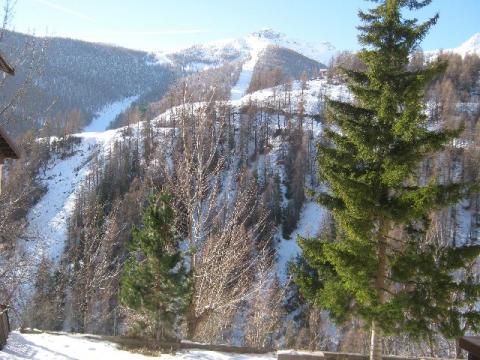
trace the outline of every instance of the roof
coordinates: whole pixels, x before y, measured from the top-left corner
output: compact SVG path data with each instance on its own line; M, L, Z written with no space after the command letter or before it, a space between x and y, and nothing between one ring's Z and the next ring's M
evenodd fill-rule
M19 158L19 154L17 149L13 142L2 128L0 126L0 161L6 158L17 159Z
M0 52L0 70L10 75L14 75L15 73L15 69L7 63L2 54Z
M9 137L5 131L0 127L0 163L2 163L4 159L8 158L15 159L19 159L19 153L13 141ZM15 72L14 68L9 65L0 53L0 70L13 76Z

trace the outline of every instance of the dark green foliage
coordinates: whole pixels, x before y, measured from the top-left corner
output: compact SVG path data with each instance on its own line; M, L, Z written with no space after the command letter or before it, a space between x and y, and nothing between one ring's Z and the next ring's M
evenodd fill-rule
M178 238L173 224L175 214L171 204L171 195L163 193L156 197L152 197L151 202L145 211L142 228L134 228L132 235L132 241L129 248L129 256L125 264L124 272L121 282L120 297L122 302L130 308L142 312L146 312L155 325L155 338L167 340L174 338L178 318L186 310L191 290L190 272L185 267L183 254L179 249Z
M479 313L471 306L478 298L480 288L465 271L475 260L480 252L480 246L454 248L427 240L426 234L429 227L429 215L435 210L457 202L474 189L470 184L454 183L438 183L417 178L417 168L426 157L444 148L446 144L459 134L460 130L431 131L427 128L424 101L425 90L430 82L445 70L446 64L439 62L409 71L409 58L432 25L436 23L438 15L419 25L415 19L403 19L402 12L406 9L417 9L428 5L430 1L384 0L373 10L359 13L361 21L359 41L364 47L358 56L366 66L366 70L342 70L354 99L352 102L328 100L328 119L331 125L325 132L325 141L318 145L318 162L320 179L330 190L318 194L317 201L330 210L339 228L336 241L299 239L306 262L294 268L295 279L306 298L316 305L329 310L335 321L342 322L353 316L363 318L367 324L375 324L386 334L406 333L414 339L426 336L438 330L448 337L457 336L467 327L477 328Z

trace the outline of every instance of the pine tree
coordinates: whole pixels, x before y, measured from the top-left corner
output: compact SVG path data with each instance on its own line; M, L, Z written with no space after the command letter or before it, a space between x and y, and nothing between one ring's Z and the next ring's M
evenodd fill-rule
M455 248L426 240L430 214L435 210L456 203L474 188L468 184L423 181L415 175L421 162L428 156L443 149L448 142L460 134L460 130L428 131L424 105L425 88L430 81L445 70L446 64L439 62L414 70L408 68L409 58L429 29L438 20L438 15L420 24L414 19L405 19L402 15L403 11L420 9L429 4L430 0L383 0L373 9L359 13L361 21L359 40L364 47L358 55L365 65L367 70L341 69L355 100L348 102L327 100L329 125L324 133L325 141L318 145L317 159L320 178L328 190L317 194L318 202L329 209L333 215L338 229L335 241L307 239L299 239L305 260L293 269L295 279L305 297L314 304L328 310L335 321L340 323L353 316L362 318L371 331L370 358L381 359L383 335L404 333L417 340L430 337L435 330L448 337L461 336L467 323L473 329L479 329L480 313L470 306L478 299L480 288L465 271L475 260L480 252L480 246L460 247Z
M152 198L143 216L143 226L139 228L134 228L132 234L132 241L129 247L129 255L126 261L123 276L121 280L120 297L122 302L129 308L147 313L155 325L155 338L161 340L169 340L176 337L175 332L179 317L183 314L189 301L191 282L190 274L184 263L184 257L179 247L179 243L174 226L174 211L171 205L172 198L169 194L164 193Z

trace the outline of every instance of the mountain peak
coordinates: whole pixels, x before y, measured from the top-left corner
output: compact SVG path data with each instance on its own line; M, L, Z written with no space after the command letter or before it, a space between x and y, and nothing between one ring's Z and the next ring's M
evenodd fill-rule
M282 38L285 38L286 36L285 34L277 31L272 28L263 28L257 31L251 33L250 35L254 37L266 39L271 40L278 40Z
M472 36L460 46L455 50L462 55L472 54L477 53L475 54L480 54L480 33L477 33Z

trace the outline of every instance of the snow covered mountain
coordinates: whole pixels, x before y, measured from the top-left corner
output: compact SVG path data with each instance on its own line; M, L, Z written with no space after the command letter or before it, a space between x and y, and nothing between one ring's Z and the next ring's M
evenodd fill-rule
M476 33L461 45L460 46L456 48L451 50L451 51L461 55L463 57L467 55L473 54L480 55L480 33Z
M425 52L425 56L428 60L432 60L436 58L440 53L452 53L457 54L463 57L470 55L475 54L480 56L480 32L475 34L459 46L455 48L449 49L439 49Z
M174 52L159 52L155 55L160 63L168 63L179 66L188 71L197 71L220 66L226 62L239 61L244 61L248 59L258 58L259 54L269 46L275 46L289 49L294 51L320 63L327 64L336 51L335 47L328 42L324 42L312 43L290 38L285 35L270 28L266 28L252 33L244 37L233 39L223 40L194 46Z
M2 53L17 70L15 76L4 79L4 89L0 94L0 105L8 104L11 100L11 96L24 88L25 93L18 105L12 108L12 113L3 114L2 124L6 117L22 119L22 121L10 121L7 129L13 136L41 128L49 118L63 117L74 109L80 111L87 122L106 105L137 94L143 99L161 98L178 75L171 66L158 64L152 65L153 56L146 52L126 49L115 46L100 44L65 38L49 37L40 37L14 32L5 32L2 44Z

